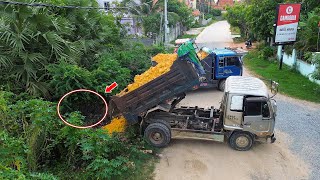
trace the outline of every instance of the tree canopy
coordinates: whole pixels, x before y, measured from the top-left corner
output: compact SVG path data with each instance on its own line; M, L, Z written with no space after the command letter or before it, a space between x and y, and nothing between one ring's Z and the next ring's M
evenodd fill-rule
M268 38L273 36L274 30L273 24L275 23L276 15L276 8L279 3L302 3L301 16L299 24L300 29L298 32L298 41L296 47L300 49L307 50L313 50L316 44L315 40L317 35L317 27L319 16L319 11L320 5L318 0L277 0L251 0L240 3L236 3L235 6L227 8L227 13L226 17L229 23L233 26L239 27L241 33L244 37L248 38L250 35L259 40L265 40Z

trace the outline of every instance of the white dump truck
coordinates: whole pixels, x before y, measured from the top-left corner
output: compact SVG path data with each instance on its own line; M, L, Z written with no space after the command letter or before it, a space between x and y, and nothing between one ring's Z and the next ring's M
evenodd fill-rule
M227 141L232 148L236 150L243 151L249 150L256 141L273 143L276 140L274 132L275 120L277 110L275 101L269 96L267 87L262 80L254 77L230 76L226 81L224 95L219 109L211 108L206 109L198 107L175 107L177 103L175 98L173 105L169 103L160 104L153 108L148 110L146 114L141 119L141 128L147 141L154 146L159 147L163 147L167 146L172 138L183 138L202 139L218 141L222 142ZM276 82L271 81L272 90L276 90L278 85ZM177 100L184 99L182 95Z
M178 48L186 55L180 56L175 60L169 71L152 80L136 89L121 96L112 96L108 104L108 119L110 120L119 115L123 115L129 124L133 124L140 123L141 132L149 143L157 147L163 147L169 144L171 138L177 137L201 139L209 139L223 142L227 140L231 147L237 150L249 150L255 141L275 142L274 130L276 111L276 105L274 100L268 94L268 90L265 84L260 79L252 77L232 76L228 77L225 83L224 96L219 109L211 108L206 109L197 107L177 107L177 104L185 97L185 93L200 85L200 79L194 63L187 60L190 56L196 54L194 48L190 48L190 43L185 43ZM277 90L277 83L271 81L272 90Z

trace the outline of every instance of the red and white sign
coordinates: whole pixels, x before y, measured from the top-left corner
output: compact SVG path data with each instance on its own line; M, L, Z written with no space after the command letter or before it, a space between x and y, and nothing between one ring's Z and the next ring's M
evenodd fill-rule
M280 4L278 10L278 15L276 24L275 43L283 43L292 42L296 41L296 37L300 13L301 4Z

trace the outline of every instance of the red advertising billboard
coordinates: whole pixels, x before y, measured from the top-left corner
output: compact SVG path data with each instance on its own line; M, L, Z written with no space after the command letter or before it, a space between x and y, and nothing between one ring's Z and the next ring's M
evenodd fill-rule
M300 13L301 4L279 4L278 7L276 24L275 31L275 36L274 40L276 44L285 44L292 43L296 41L296 38Z

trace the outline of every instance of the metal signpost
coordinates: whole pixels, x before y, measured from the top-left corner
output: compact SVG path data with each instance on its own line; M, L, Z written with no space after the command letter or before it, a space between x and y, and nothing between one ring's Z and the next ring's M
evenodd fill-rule
M277 11L276 22L274 30L275 31L274 36L275 34L274 41L274 45L278 45L276 46L282 45L282 49L279 68L281 71L283 62L284 45L293 44L296 40L298 25L300 14L301 4L279 4L277 7Z

